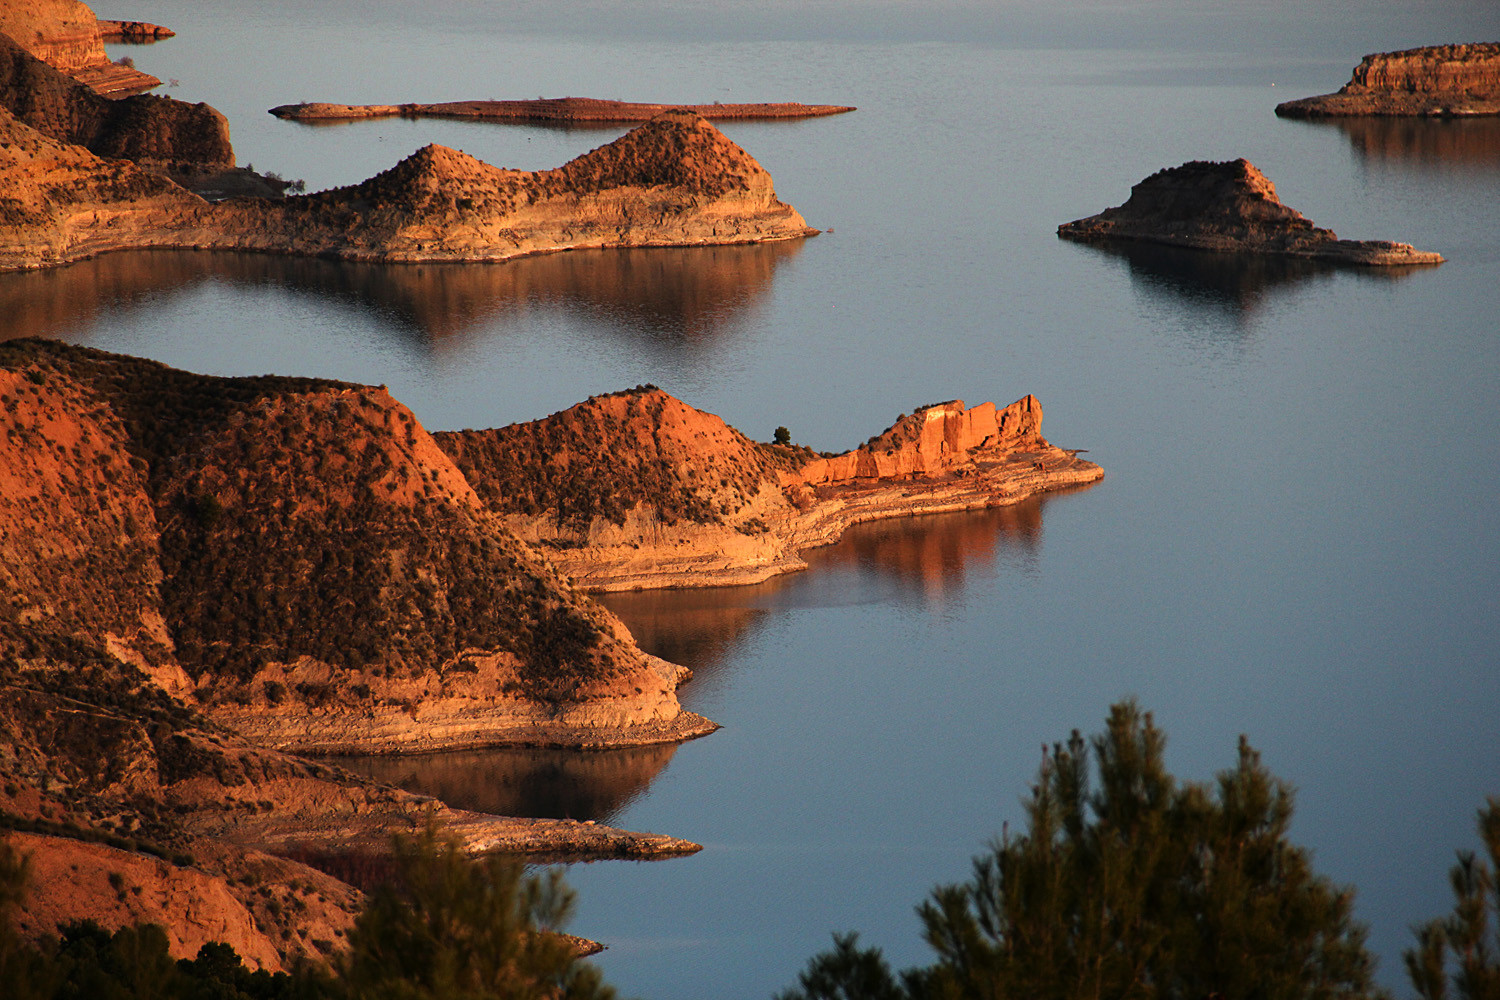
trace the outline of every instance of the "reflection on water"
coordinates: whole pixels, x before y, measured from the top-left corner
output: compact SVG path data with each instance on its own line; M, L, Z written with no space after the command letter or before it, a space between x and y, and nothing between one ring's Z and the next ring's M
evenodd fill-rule
M1366 161L1405 165L1436 171L1487 167L1500 170L1500 118L1490 117L1443 119L1380 117L1315 120L1310 123L1315 127L1335 127L1344 132L1353 149Z
M63 268L0 275L0 315L7 316L3 337L87 335L91 326L109 322L120 311L215 280L244 286L272 288L355 302L377 312L431 346L497 319L546 304L584 312L616 328L691 341L712 337L768 293L777 265L799 253L803 240L715 247L583 250L529 257L503 263L379 265L245 253L158 251L116 252Z
M573 751L538 748L498 748L406 756L336 757L328 760L367 778L438 798L453 807L498 815L578 819L608 822L642 794L667 766L676 750L675 744L604 751Z
M1380 267L1346 268L1310 260L1262 254L1220 253L1144 243L1092 244L1097 249L1123 259L1136 286L1147 294L1171 296L1175 301L1203 307L1239 319L1254 313L1279 294L1292 288L1333 279L1342 274L1355 274L1373 280L1397 280L1426 269L1419 267Z
M975 576L994 575L1000 562L1027 573L1034 571L1042 540L1043 505L1063 495L1091 488L1086 486L1038 497L1008 507L869 522L852 527L837 544L805 554L810 569L751 586L598 594L598 599L625 622L641 647L653 654L692 668L696 677L684 694L695 699L703 687L714 684L713 673L780 610L885 601L936 606L962 592Z

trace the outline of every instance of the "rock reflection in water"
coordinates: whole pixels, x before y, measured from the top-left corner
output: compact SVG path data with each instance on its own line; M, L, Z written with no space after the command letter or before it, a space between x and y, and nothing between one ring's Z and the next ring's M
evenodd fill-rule
M778 612L806 607L891 601L937 605L963 589L974 575L992 575L1000 562L1030 573L1041 547L1043 506L1050 501L1088 486L1030 499L1009 507L869 522L852 527L838 544L806 553L809 569L751 586L598 594L598 599L625 622L640 645L649 652L692 668L696 678L681 691L690 708L703 704L704 689L716 686L715 671Z
M544 306L582 311L610 328L690 341L712 337L768 293L777 265L799 253L803 240L715 247L579 250L518 259L502 263L377 265L259 254L177 251L141 251L112 253L63 268L0 274L0 314L8 317L2 336L82 337L86 341L90 326L111 321L120 311L184 291L211 280L252 287L267 286L359 303L431 346L489 323Z
M500 815L595 820L607 823L644 792L674 756L675 744L603 751L577 751L536 748L498 748L404 756L335 757L328 760L367 778L438 798L452 807Z
M1313 127L1335 127L1343 131L1355 152L1366 161L1418 167L1427 170L1489 168L1500 170L1500 117L1445 119L1377 117L1316 120Z
M1220 253L1145 243L1118 243L1091 246L1124 260L1134 283L1148 294L1171 296L1174 304L1186 302L1239 319L1254 313L1283 291L1352 274L1373 281L1396 281L1426 269L1419 267L1342 267L1298 258L1259 254Z

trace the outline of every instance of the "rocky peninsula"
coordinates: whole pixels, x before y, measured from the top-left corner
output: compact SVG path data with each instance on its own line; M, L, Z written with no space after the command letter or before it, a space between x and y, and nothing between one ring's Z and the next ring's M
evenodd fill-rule
M794 102L772 103L720 103L689 105L660 104L586 98L566 97L528 100L485 100L389 105L349 105L319 102L306 102L272 108L268 113L283 119L306 122L323 122L392 117L435 117L556 124L606 124L644 122L670 110L688 112L708 120L765 119L798 119L840 114L857 110L851 106L811 105Z
M1059 237L1080 241L1138 241L1226 253L1270 254L1338 264L1385 266L1436 264L1444 259L1437 253L1419 251L1404 242L1340 240L1332 231L1317 227L1297 211L1281 203L1270 180L1246 159L1224 162L1194 161L1158 172L1133 186L1128 201L1097 215L1063 224L1058 229Z
M48 340L0 341L0 706L0 822L31 857L40 882L22 926L39 935L80 916L114 926L147 920L167 924L175 954L191 955L204 940L223 940L264 969L328 953L348 928L359 893L329 874L344 859L379 856L391 832L414 832L435 817L473 850L515 852L538 858L667 857L699 850L691 841L567 820L509 818L464 811L293 754L299 751L393 752L502 744L609 747L673 743L713 730L713 723L682 709L674 691L688 672L641 651L625 628L557 569L556 558L596 589L748 581L799 567L798 553L865 519L1009 503L1036 492L1098 480L1101 470L1040 438L1041 409L1031 396L1003 409L952 402L922 408L857 449L833 456L752 440L651 387L597 398L545 420L489 432L432 435L382 388L292 377L216 378Z
M1430 46L1393 52L1366 55L1353 71L1350 81L1335 93L1286 102L1275 107L1277 116L1297 118L1373 116L1406 117L1452 117L1500 115L1500 42Z
M521 538L549 552L553 562L583 589L597 591L749 584L806 567L800 552L836 541L848 527L861 521L1013 504L1041 492L1094 483L1103 470L1040 437L1041 405L1030 395L1000 410L992 402L968 409L959 400L921 408L853 451L822 456L794 446L756 443L714 415L694 409L651 386L589 400L545 419L494 430L439 433L434 438L464 473L482 502Z
M677 741L715 728L679 706L674 691L687 672L641 652L617 620L575 590L544 560L483 510L462 476L406 409L379 389L313 380L211 378L50 341L0 342L0 627L0 826L20 838L42 878L26 916L36 934L81 916L116 925L150 919L167 924L187 957L202 940L223 939L266 968L324 953L343 932L359 900L349 887L289 859L349 851L380 854L391 833L418 831L432 815L476 851L507 851L548 858L666 857L698 850L690 841L579 822L487 816L368 781L277 747L405 750L511 741L591 746Z

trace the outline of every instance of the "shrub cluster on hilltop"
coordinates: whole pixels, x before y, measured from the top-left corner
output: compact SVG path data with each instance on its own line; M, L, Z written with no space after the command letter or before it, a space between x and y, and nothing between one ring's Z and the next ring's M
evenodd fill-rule
M639 505L649 506L661 522L722 523L724 516L740 511L765 484L776 482L776 470L794 468L810 456L792 448L755 443L713 417L691 410L654 386L639 386L634 390L604 395L542 419L491 430L437 433L433 436L454 459L482 499L494 510L533 517L550 514L562 530L584 532L596 517L623 526L628 513ZM686 417L711 421L716 440L702 441L697 431L681 425Z

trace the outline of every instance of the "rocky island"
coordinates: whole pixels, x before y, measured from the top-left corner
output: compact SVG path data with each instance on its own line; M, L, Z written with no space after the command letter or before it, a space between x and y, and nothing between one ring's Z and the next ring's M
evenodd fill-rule
M268 113L283 119L305 122L324 122L393 117L437 117L534 123L577 124L609 124L647 121L667 111L686 111L708 120L795 119L841 114L857 110L851 106L811 105L794 102L768 103L720 103L689 105L660 104L586 98L565 97L528 100L485 100L389 105L349 105L318 102L306 102L272 108Z
M1286 102L1275 107L1277 116L1297 118L1373 116L1431 117L1500 116L1500 42L1430 46L1393 52L1366 55L1353 71L1350 81L1335 93Z
M110 160L36 130L4 110L0 115L0 270L54 266L116 249L249 250L377 262L498 261L531 254L587 247L712 245L794 239L815 233L795 210L776 197L770 176L752 157L696 115L672 111L557 169L532 172L495 168L457 150L430 144L382 174L354 186L285 199L235 198L212 204L165 177L126 160Z
M1438 253L1419 251L1404 242L1340 240L1331 230L1316 227L1305 216L1281 203L1270 180L1246 159L1224 162L1194 161L1158 172L1133 186L1128 201L1097 215L1063 224L1057 230L1059 237L1080 241L1137 241L1226 253L1270 254L1330 263L1376 266L1436 264L1444 260Z

